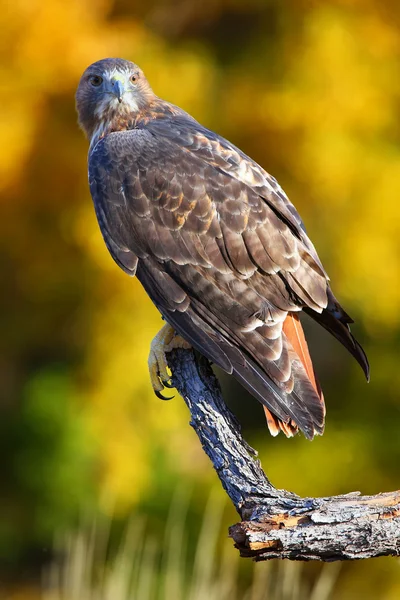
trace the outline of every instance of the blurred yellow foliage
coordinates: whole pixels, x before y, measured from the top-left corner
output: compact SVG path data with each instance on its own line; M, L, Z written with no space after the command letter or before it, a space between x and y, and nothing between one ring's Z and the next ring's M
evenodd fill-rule
M153 396L148 377L147 358L150 340L163 323L136 280L125 276L110 259L98 229L86 181L86 144L75 122L74 94L80 75L89 63L109 55L135 60L144 70L157 94L190 111L199 121L228 137L276 176L302 214L310 234L332 278L332 287L373 347L372 384L365 392L359 375L336 356L340 349L321 338L321 371L329 407L326 439L316 441L312 451L306 441L267 441L267 431L261 435L271 456L273 481L289 474L284 484L306 494L345 492L355 479L371 486L389 485L400 455L396 441L399 413L397 356L399 331L400 213L400 47L399 8L392 0L265 1L213 0L204 3L149 0L147 4L125 0L16 0L0 13L0 187L3 215L0 226L4 290L2 301L4 357L0 362L0 377L5 394L5 451L12 469L23 455L27 468L39 473L44 455L23 452L29 434L39 448L42 441L18 426L30 381L61 367L72 382L71 406L86 428L82 444L96 450L91 476L104 510L126 513L134 504L157 495L158 482L169 476L171 490L176 478L207 483L216 479L189 424L189 413L180 398L164 404ZM20 475L5 477L6 500L2 511L12 526L9 539L39 538L35 509L29 519L21 518L25 501L42 502ZM77 449L66 458L72 473L82 458ZM54 508L62 489L45 500ZM45 477L41 488L51 487Z

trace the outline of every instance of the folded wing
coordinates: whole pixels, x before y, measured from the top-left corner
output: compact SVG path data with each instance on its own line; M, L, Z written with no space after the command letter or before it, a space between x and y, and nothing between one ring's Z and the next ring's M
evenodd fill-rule
M270 431L275 434L280 430L291 436L300 428L309 439L323 431L325 411L323 397L315 377L307 346L297 315L300 310L306 309L346 345L366 370L365 356L353 340L337 303L332 314L332 297L327 276L295 210L276 182L257 165L225 140L206 130L183 113L176 118L159 119L134 130L110 134L96 145L90 154L89 175L96 211L106 244L117 263L128 273L137 275L151 298L167 321L197 349L227 372L232 373L264 406ZM338 336L334 323L338 321Z

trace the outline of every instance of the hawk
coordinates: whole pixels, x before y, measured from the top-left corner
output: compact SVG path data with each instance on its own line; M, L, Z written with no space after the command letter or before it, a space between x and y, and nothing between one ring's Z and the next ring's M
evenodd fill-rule
M88 164L90 189L102 235L113 259L128 274L137 277L167 323L151 344L149 364L153 389L161 397L164 386L171 387L165 352L174 347L193 347L228 374L232 374L263 405L271 435L282 432L289 437L301 430L308 439L324 432L325 411L323 395L315 375L298 314L303 310L338 339L357 360L369 379L369 366L365 353L350 331L352 320L341 307L331 291L328 277L298 213L274 177L226 139L203 126L182 109L156 96L141 69L131 61L107 58L94 63L85 70L77 89L76 104L80 124L90 141Z

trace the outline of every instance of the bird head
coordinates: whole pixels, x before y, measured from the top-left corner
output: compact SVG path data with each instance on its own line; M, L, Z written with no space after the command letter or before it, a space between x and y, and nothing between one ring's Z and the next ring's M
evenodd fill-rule
M101 130L107 128L113 130L122 128L123 123L132 118L150 102L154 95L141 69L135 64L129 61L121 59L108 58L96 62L89 66L82 75L76 94L76 106L78 113L79 123L90 140Z

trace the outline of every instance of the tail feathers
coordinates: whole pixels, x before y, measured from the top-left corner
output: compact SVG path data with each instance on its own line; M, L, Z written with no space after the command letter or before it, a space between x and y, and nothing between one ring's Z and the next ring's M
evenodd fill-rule
M287 393L277 384L256 364L247 356L245 365L236 361L234 356L227 352L232 362L234 375L251 394L255 396L268 411L267 420L272 436L278 433L277 427L288 436L293 436L299 429L303 432L306 438L311 440L317 434L322 434L324 427L324 409L321 405L320 400L308 379L304 369L298 359L292 364L294 372L294 387L292 393Z
M298 427L291 419L287 422L283 421L271 413L269 409L263 406L266 418L269 431L272 436L277 436L281 431L288 437L293 437L298 431Z
M297 314L289 313L284 321L282 330L287 341L291 347L290 351L292 367L296 388L303 388L298 390L299 395L303 401L308 403L308 408L317 418L314 419L314 433L322 434L324 428L325 406L323 394L316 378L312 362L302 326ZM292 419L285 421L274 415L264 406L267 423L271 435L276 436L281 430L288 437L292 437L297 433L299 428L296 422ZM302 365L295 366L299 359ZM308 390L304 388L313 388Z
M314 369L302 326L299 318L296 313L289 313L287 316L283 324L283 330L293 349L301 361L309 379L315 390L323 403L323 395L319 385L317 382Z
M315 376L301 324L292 314L286 318L283 329L281 350L279 358L270 358L271 354L277 354L276 331L266 331L264 326L248 331L242 330L217 309L205 306L195 297L190 298L172 278L149 260L140 259L136 274L146 290L169 324L201 353L229 374L233 374L266 409L267 422L273 435L281 431L290 437L300 429L309 440L323 432L325 412L323 396ZM304 309L342 342L362 365L367 376L369 372L368 362L362 349L350 333L348 323L350 319L342 310L328 288L328 306L321 314L309 309ZM169 278L169 294L165 292L165 280Z
M293 386L287 386L284 381L277 380L269 373L271 365L279 368L280 362L266 359L267 353L270 349L271 340L256 331L244 332L229 330L224 321L194 299L186 310L172 310L165 307L163 299L148 281L148 270L138 268L138 275L141 281L149 291L149 295L160 309L169 324L201 353L225 371L234 374L238 381L274 415L278 427L287 435L293 435L299 428L309 440L323 431L324 412L318 395L309 380L306 371L297 355L288 343L285 334L282 334L287 356L289 371L293 378Z
M303 432L306 438L311 440L317 434L322 434L324 427L324 419L325 411L320 393L310 380L301 360L286 339L286 335L282 333L289 356L290 368L293 379L293 388L290 392L285 390L285 384L276 382L266 372L267 364L262 366L256 362L252 356L244 350L225 340L209 327L208 323L203 321L201 328L195 324L201 315L186 311L182 313L175 311L166 316L167 321L200 352L228 373L233 373L240 383L268 410L267 421L272 435L276 435L280 431L290 438L299 430ZM247 332L246 336L253 336L255 332Z
M176 311L167 313L166 320L201 353L221 368L228 373L233 373L246 389L259 400L261 404L268 407L281 421L287 423L291 420L295 421L308 439L312 439L315 432L314 419L295 391L289 394L282 390L255 362L249 355L224 339L213 331L205 321L200 322L201 316L191 311L180 312Z
M369 363L366 355L363 349L351 333L349 325L353 321L341 307L331 291L328 287L328 305L320 314L308 308L302 309L328 331L353 355L362 368L368 382L369 381L370 373Z

